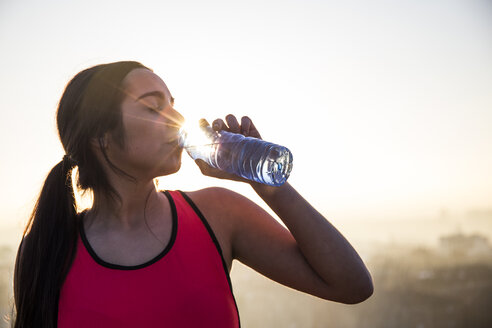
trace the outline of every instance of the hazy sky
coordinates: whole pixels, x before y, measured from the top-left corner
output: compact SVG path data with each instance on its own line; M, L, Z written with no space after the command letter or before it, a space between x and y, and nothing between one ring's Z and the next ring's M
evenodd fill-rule
M294 168L289 181L329 219L435 217L443 207L459 213L471 208L492 208L492 2L485 0L332 1L120 1L25 1L1 0L0 5L0 109L0 137L2 144L0 168L0 217L3 222L24 223L47 173L63 156L55 125L56 107L65 85L75 73L92 65L118 60L137 60L150 67L164 79L176 99L176 108L188 119L204 117L210 121L230 113L251 116L265 139L290 147L294 155ZM178 174L161 179L162 188L188 190L214 185L224 186L242 192L256 200L248 187L203 177L188 158L183 158L183 169Z

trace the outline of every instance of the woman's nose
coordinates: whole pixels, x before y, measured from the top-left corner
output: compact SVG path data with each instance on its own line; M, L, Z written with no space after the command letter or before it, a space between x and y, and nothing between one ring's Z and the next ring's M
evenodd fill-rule
M184 117L177 111L173 108L174 118L175 116L175 122L180 129L183 125L185 121Z
M161 117L161 119L164 124L170 127L177 129L181 128L184 123L185 120L183 116L171 106L168 107L168 108L161 112L162 119Z

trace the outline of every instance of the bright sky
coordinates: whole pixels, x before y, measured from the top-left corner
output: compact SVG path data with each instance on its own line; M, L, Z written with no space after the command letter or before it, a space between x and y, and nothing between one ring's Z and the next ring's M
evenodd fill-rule
M492 208L492 4L487 0L323 1L319 0L247 1L95 1L5 0L0 2L0 110L0 137L2 144L0 168L0 217L3 222L24 223L47 173L63 156L55 125L55 110L65 85L80 70L96 64L119 60L137 60L150 67L164 79L176 99L176 108L188 119L204 117L210 121L230 113L250 116L265 139L289 147L294 155L294 168L289 182L329 219L434 217L443 208L458 212L473 208ZM160 181L163 188L188 190L214 185L226 186L257 200L247 186L205 178L188 158L184 158L182 171Z

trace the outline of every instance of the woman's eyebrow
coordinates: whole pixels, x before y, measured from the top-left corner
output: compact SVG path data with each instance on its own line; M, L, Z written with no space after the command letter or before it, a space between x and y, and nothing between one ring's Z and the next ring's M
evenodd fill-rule
M166 98L163 92L159 91L153 91L145 93L138 97L135 101L137 101L141 100L141 99L146 97L153 96L157 97L161 99L165 99Z

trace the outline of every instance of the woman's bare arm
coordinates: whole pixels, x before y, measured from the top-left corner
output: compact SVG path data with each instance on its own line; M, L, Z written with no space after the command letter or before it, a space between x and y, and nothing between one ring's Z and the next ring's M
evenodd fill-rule
M353 247L335 227L315 209L288 183L278 187L269 186L243 179L210 167L202 161L196 161L203 174L224 179L230 179L249 183L257 193L285 224L287 230L259 206L243 196L222 188L213 188L210 201L226 213L232 221L233 230L231 240L233 256L242 262L268 277L285 285L325 299L349 304L360 303L373 294L373 285L370 273ZM243 117L240 125L232 114L226 117L228 127L221 119L214 121L214 129L219 130L223 129L259 138L260 135L249 118Z

